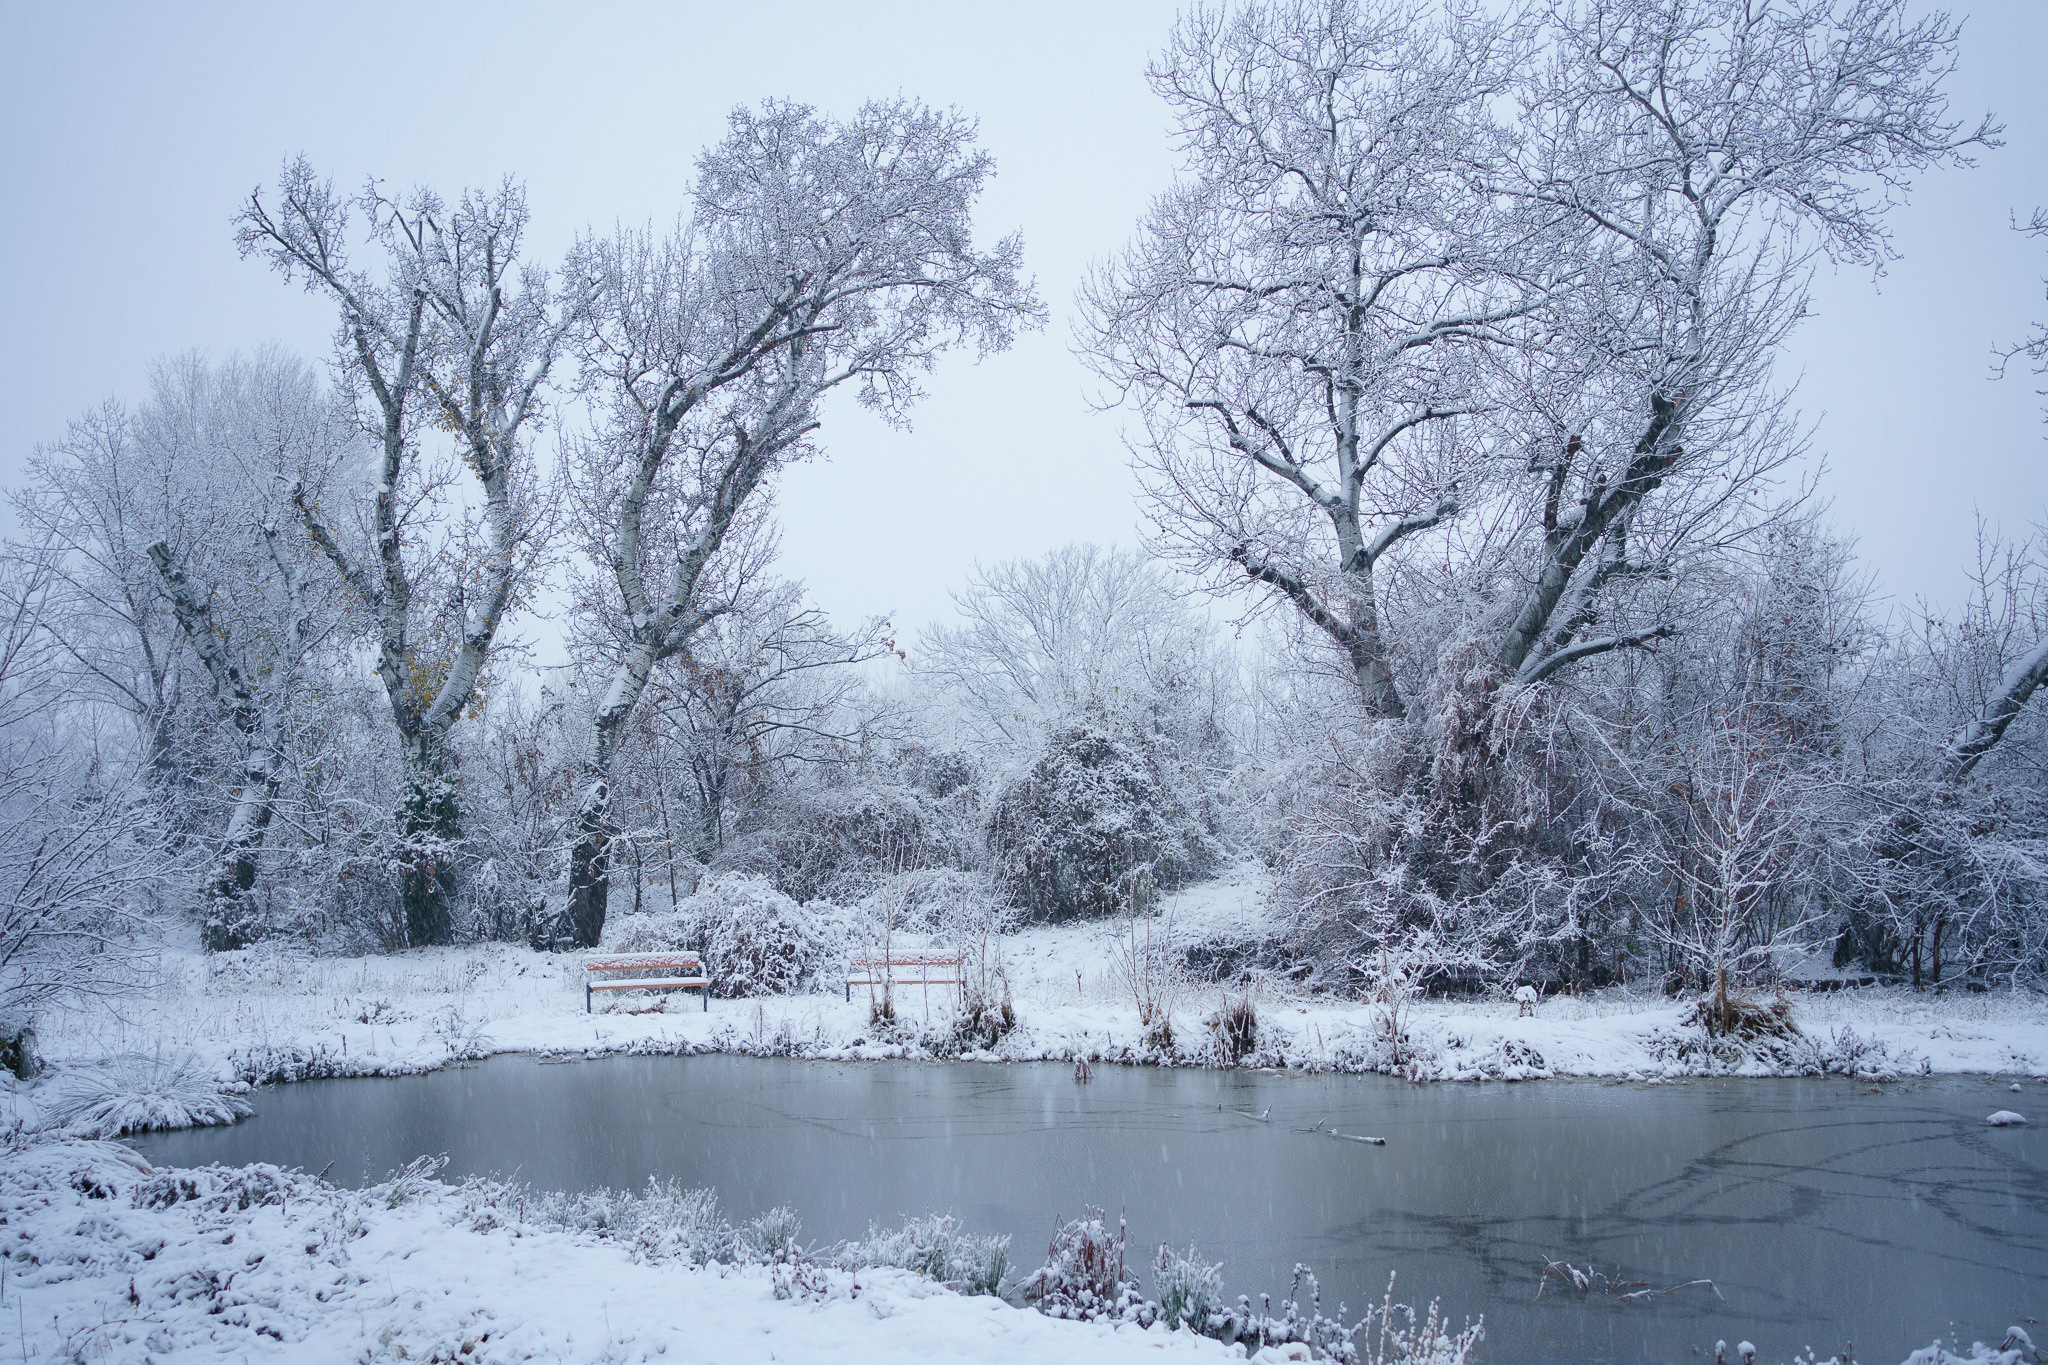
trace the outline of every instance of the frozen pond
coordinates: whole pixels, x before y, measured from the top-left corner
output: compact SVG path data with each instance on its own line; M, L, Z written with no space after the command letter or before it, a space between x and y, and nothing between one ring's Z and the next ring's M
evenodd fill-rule
M1395 1267L1403 1298L1441 1296L1454 1321L1485 1313L1489 1361L1693 1361L1719 1338L1757 1342L1762 1360L1785 1360L1811 1344L1824 1358L1853 1341L1857 1360L1895 1361L1939 1333L1998 1341L2008 1323L2048 1317L2048 1088L2029 1082L2021 1096L1981 1078L1921 1080L1878 1088L1839 1080L1716 1080L1654 1086L1589 1082L1412 1086L1394 1079L1099 1067L1088 1085L1049 1065L840 1064L701 1055L546 1063L517 1056L413 1078L313 1082L266 1090L244 1124L137 1139L150 1160L180 1164L271 1162L330 1172L337 1184L378 1178L420 1153L447 1153L449 1176L502 1172L545 1188L640 1187L650 1175L715 1186L730 1217L785 1203L799 1211L807 1239L841 1239L918 1212L952 1211L974 1231L1013 1233L1012 1261L1033 1268L1056 1221L1094 1203L1124 1214L1148 1291L1150 1252L1162 1239L1224 1261L1229 1293L1284 1292L1297 1260L1319 1273L1326 1307L1376 1301ZM1544 1256L1659 1288L1707 1278L1716 1284L1634 1302L1537 1285ZM2030 1127L1993 1130L1983 1118L2004 1106L2031 1113ZM1378 1147L1299 1130L1316 1125L1387 1140Z

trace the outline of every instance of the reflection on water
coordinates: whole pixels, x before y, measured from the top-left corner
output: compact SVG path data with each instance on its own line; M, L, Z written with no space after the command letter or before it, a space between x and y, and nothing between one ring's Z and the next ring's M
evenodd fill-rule
M1094 1203L1128 1219L1136 1264L1163 1240L1223 1260L1230 1293L1284 1292L1297 1261L1315 1267L1326 1308L1377 1301L1393 1268L1403 1296L1440 1296L1454 1319L1486 1314L1489 1360L1692 1361L1718 1338L1755 1340L1764 1359L1785 1359L1810 1345L1826 1356L1853 1341L1858 1360L1896 1360L1939 1333L1998 1341L2008 1323L2048 1317L2048 1146L2041 1128L1988 1129L1984 1115L2016 1099L1981 1078L1917 1081L1877 1089L1840 1080L1720 1080L1651 1087L1590 1082L1414 1086L1384 1077L1316 1077L1099 1067L1087 1086L1056 1065L836 1064L705 1056L545 1063L517 1056L415 1078L311 1082L261 1092L255 1117L235 1127L160 1135L136 1141L152 1162L267 1161L329 1173L338 1184L375 1179L421 1153L447 1153L449 1176L499 1172L544 1188L637 1187L653 1176L715 1186L730 1217L786 1202L802 1215L807 1239L839 1239L909 1214L950 1210L975 1230L1013 1233L1013 1259L1029 1270L1058 1220ZM1633 1302L1537 1287L1544 1256L1658 1288L1706 1278L1715 1284ZM1332 1139L1328 1131L1385 1137L1384 1147Z

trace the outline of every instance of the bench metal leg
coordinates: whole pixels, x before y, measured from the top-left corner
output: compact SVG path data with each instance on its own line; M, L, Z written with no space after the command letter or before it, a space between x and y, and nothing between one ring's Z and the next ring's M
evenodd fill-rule
M592 989L588 982L586 982L586 1014L592 1013Z

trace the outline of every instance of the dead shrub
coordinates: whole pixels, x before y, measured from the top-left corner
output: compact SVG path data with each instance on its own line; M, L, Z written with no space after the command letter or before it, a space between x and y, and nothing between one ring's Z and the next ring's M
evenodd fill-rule
M1793 1038L1800 1034L1792 1020L1790 1002L1780 995L1765 1001L1730 992L1719 991L1700 1000L1687 1017L1687 1022L1702 1027L1710 1036L1732 1038L1747 1042L1768 1038Z
M1258 1021L1256 1008L1249 993L1225 998L1220 1009L1206 1020L1219 1057L1226 1065L1235 1065L1256 1050Z

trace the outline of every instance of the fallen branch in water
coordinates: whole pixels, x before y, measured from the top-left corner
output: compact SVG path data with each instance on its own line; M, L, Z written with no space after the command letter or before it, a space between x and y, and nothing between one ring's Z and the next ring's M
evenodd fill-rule
M1543 1265L1535 1298L1539 1300L1552 1275L1571 1286L1578 1297L1583 1298L1590 1293L1600 1293L1625 1301L1638 1301L1669 1295L1684 1289L1703 1286L1711 1290L1718 1299L1725 1299L1712 1279L1699 1279L1659 1288L1643 1280L1617 1280L1591 1267L1581 1269L1566 1262L1542 1256Z

